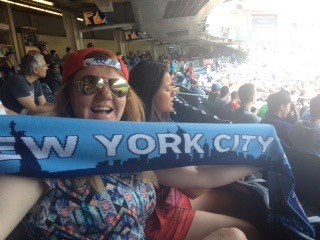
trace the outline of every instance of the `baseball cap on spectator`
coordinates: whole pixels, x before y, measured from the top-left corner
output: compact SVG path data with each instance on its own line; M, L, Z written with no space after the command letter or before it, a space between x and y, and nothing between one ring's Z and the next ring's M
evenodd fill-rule
M106 49L98 48L94 48L90 47L92 48L88 48L71 53L69 57L65 60L62 78L62 85L66 83L74 73L86 67L92 66L95 65L103 65L115 68L123 72L127 81L129 78L129 73L127 68L123 61L117 58L115 54L111 51ZM111 58L107 59L86 59L86 56L93 52L97 52L104 53L108 55L115 56L115 59Z
M50 54L52 55L56 54L56 50L52 49L51 51L50 49Z
M219 90L224 86L222 84L218 82L218 83L213 84L211 88L211 91L214 92Z
M90 42L87 44L87 48L91 48L95 46L94 45L92 42Z

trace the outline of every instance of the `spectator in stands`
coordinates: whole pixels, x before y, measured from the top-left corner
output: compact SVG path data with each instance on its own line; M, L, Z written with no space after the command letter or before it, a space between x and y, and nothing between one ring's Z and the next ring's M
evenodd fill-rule
M56 50L55 51L54 49L50 50L51 57L52 55L54 59L60 59L59 55L57 54Z
M257 116L258 116L262 119L264 119L266 116L268 112L268 105L266 101L262 101L265 102L258 110Z
M211 107L212 107L212 110L213 114L217 116L221 119L227 119L227 115L226 117L228 110L229 110L227 106L230 100L230 94L229 87L227 86L223 86L220 90L220 95L216 98Z
M122 59L123 55L121 52L116 52L116 56L120 59Z
M94 48L94 44L91 42L90 41L87 45L87 48Z
M289 137L291 146L299 151L307 153L314 154L320 156L320 94L310 100L310 117L311 117L310 121L304 120L299 120L293 124L291 132L289 133ZM303 159L300 160L303 161Z
M0 213L0 239L4 239L26 213L24 221L31 239L47 239L51 237L53 232L57 238L62 236L75 237L82 239L144 239L144 227L146 221L154 209L155 197L153 172L146 173L127 173L107 174L98 176L71 178L37 179L0 174L0 187L1 191L0 204L0 212L10 212L10 217ZM126 80L128 78L122 70L125 66L117 58L113 52L98 48L81 50L71 54L64 65L63 82L55 107L55 115L62 117L69 117L83 119L94 119L102 121L106 124L110 121L141 121L144 117L142 105L132 89L128 87ZM204 167L195 167L177 168L169 170L158 170L157 175L159 182L184 188L184 186L209 188L232 182L257 170L255 167L243 166L208 166ZM234 218L217 216L208 220L202 211L193 214L199 228L192 228L195 233L186 239L207 239L242 240L247 239L239 229L234 228L235 224L231 221L227 225L226 220ZM159 96L169 95L171 91L162 87ZM205 230L202 228L213 224L213 220L216 225ZM176 222L183 229L186 222ZM75 205L78 219L74 217ZM90 225L90 231L83 228ZM204 180L199 182L199 176ZM226 229L221 227L231 227Z
M240 107L240 100L239 98L238 91L235 91L231 92L231 99L229 103L228 102L228 107L229 109L234 110Z
M117 52L116 55L116 56L126 64L127 64L126 61L126 60L122 53L121 52Z
M55 61L49 65L48 73L47 74L45 78L45 83L48 84L49 88L51 89L52 93L56 94L57 90L59 89L61 85L62 77L60 73L60 63L57 61Z
M286 117L286 121L291 124L293 124L300 119L300 116L296 106L292 101L291 105L290 110ZM290 96L292 100L292 96L291 92L288 91L284 89L281 89L280 91L285 93L289 95L290 95Z
M213 75L214 75L214 71L212 65L213 64L207 64L206 67L206 71L208 78L212 79Z
M173 73L177 72L178 68L177 70L178 66L177 61L175 58L171 61L170 66L170 71L174 72Z
M207 101L204 101L205 109L206 113L211 115L215 115L214 108L213 106L215 101L220 95L220 90L223 86L222 83L218 82L213 84L212 83L211 90L208 96Z
M196 94L198 96L193 97L192 104L195 107L201 111L203 110L204 106L204 97L206 94L206 93L201 86L201 81L195 81L197 82L192 82L190 86L190 91L192 94Z
M175 95L175 91L173 87L170 75L168 69L165 64L157 62L151 61L142 61L132 68L129 74L130 78L130 86L133 88L144 104L146 116L146 121L157 121L155 122L169 121L169 113L173 111L173 99ZM163 99L156 97L157 93L159 96L164 95ZM164 80L165 84L161 85Z
M300 120L301 118L302 120L302 116L305 116L306 111L310 112L309 111L309 106L302 106L299 111ZM311 120L309 119L303 119L306 120Z
M289 141L288 135L292 128L292 125L287 122L286 123L286 118L291 108L291 103L292 103L290 95L282 91L278 91L280 92L270 94L268 97L267 101L268 107L268 112L266 116L261 122L262 123L270 124L274 126L276 129L277 134L280 139L288 143Z
M192 84L193 82L193 84L197 82L197 79L194 71L194 67L192 62L190 62L190 64L186 69L185 74L190 77L191 81Z
M65 51L66 49L66 53L62 58L63 62L66 61L67 57L72 53L72 51L71 47L66 47Z
M218 96L220 96L220 89L224 86L219 82L212 84L211 89L211 91L209 95L208 100L209 101L213 103Z
M242 220L227 216L192 209L192 202L185 194L193 198L198 196L207 191L203 189L184 189L180 191L175 188L161 186L156 192L157 195L156 210L148 220L146 226L146 235L147 239L159 240L166 239L184 240L185 239L201 239L206 236L210 237L214 236L214 231L220 228L233 226L241 229L247 234L249 239L259 239L255 230L250 224ZM150 61L145 61L139 63L132 68L130 72L130 85L136 92L143 102L145 107L146 120L150 122L166 122L170 121L169 113L173 111L173 98L175 95L175 91L173 87L167 66L162 63ZM155 171L160 183L165 174L159 177L157 171ZM204 207L199 202L197 207ZM201 221L206 218L208 221Z
M130 65L133 66L140 62L142 60L136 55L138 54L134 54L134 55L131 60Z
M1 67L2 75L3 73L3 78L6 79L12 76L17 73L20 69L20 67L16 60L14 51L13 53L10 51L5 54L5 60L3 66Z
M50 64L52 57L52 56L49 51L48 48L48 46L49 42L39 41L38 46L39 49L41 54L43 55L44 59L47 64Z
M253 110L253 104L255 103L256 99L256 89L254 84L250 83L246 83L239 88L238 92L240 100L240 107L233 112L233 120L232 118L233 123L257 123L261 121L261 118L256 115Z
M43 55L36 51L34 51L26 54L21 60L21 69L22 73L14 75L4 83L0 91L1 100L4 106L9 109L17 113L23 113L28 112L28 114L34 115L47 113L52 111L53 105L46 102L45 98L41 89L40 82L37 78L44 78L46 75L48 67L43 57Z
M305 120L310 121L311 117L310 116L310 107L307 107L307 109L305 109L303 113L299 115L302 116L300 118L301 120Z
M3 75L1 71L1 65L0 68L0 90L2 86L4 82L4 80Z
M219 105L226 106L230 101L230 91L228 86L223 86L220 90L220 95L219 95L214 103L218 103L216 104Z
M57 239L74 236L79 239L144 239L144 222L154 209L155 196L151 173L123 173L97 176L73 178L35 179L0 175L0 187L1 191L0 204L0 212L4 211L3 206L10 207L10 220L0 226L0 239L5 239L7 235L26 213L24 221L30 239L50 239L53 231ZM121 70L125 67L118 60L114 53L104 49L89 48L72 53L64 64L63 86L56 101L55 114L60 117L67 117L85 119L96 119L104 122L125 120L130 121L144 121L143 108L141 102L132 90L128 87L126 74ZM67 212L73 212L76 204L80 222L70 215L66 216ZM7 203L3 193L16 196ZM0 214L0 223L4 222L4 214ZM90 226L90 231L82 229L85 226ZM120 209L117 201L121 202Z

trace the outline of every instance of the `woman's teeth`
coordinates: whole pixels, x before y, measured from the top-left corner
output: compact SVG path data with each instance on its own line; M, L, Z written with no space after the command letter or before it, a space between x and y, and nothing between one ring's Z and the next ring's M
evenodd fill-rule
M110 113L114 110L112 108L108 107L99 107L95 108L92 108L91 110L96 113L99 112L103 112Z

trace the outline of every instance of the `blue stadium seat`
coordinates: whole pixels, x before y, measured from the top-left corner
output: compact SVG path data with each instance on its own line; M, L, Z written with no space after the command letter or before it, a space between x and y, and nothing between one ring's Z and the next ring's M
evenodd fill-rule
M292 171L296 179L295 191L299 199L306 208L311 208L314 214L320 215L320 184L319 186L320 178L320 173L319 175L320 167L320 157L315 155L301 152L290 147L286 143L282 142L283 147L290 164L292 168Z
M45 97L47 102L54 103L55 99L55 95L54 94L51 90L49 86L45 83L41 83L41 88Z

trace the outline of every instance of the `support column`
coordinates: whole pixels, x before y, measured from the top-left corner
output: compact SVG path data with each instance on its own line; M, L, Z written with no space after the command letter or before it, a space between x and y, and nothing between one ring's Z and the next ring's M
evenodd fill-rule
M179 46L180 50L180 55L184 56L185 54L185 48L184 44L182 44Z
M116 42L118 51L120 51L126 58L127 53L125 43L123 41L122 36L122 32L118 30L114 29L113 30L114 41Z
M125 53L123 53L126 59L128 59L129 53L129 48L128 43L124 43L125 51Z
M152 41L152 52L153 58L154 60L158 60L158 54L157 50L156 41Z
M26 52L20 53L19 48L17 36L16 29L14 23L12 12L10 4L6 3L4 4L5 10L6 18L9 24L10 33L12 42L12 46L14 50L18 63L21 58L25 53Z
M166 44L162 46L164 47L164 53L166 57L169 57L168 45Z
M65 11L63 11L63 20L64 26L66 33L68 41L69 46L74 50L79 50L84 48L82 38L82 34L78 32L77 24L76 21L76 17L72 13Z

